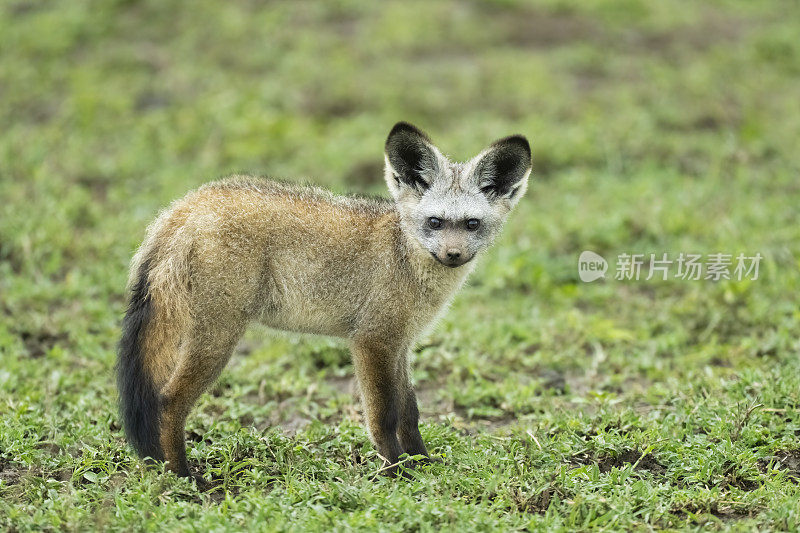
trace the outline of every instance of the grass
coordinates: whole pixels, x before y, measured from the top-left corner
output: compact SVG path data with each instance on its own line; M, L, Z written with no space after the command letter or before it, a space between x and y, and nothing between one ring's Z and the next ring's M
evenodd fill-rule
M41 0L0 3L0 431L0 528L15 530L440 530L635 530L639 529L792 530L800 529L800 232L797 140L800 136L800 25L790 2L605 0L593 3L548 1L392 2L164 2L124 1L48 2ZM437 329L417 348L415 369L427 443L444 463L421 469L409 483L373 475L382 465L369 443L351 392L349 356L340 341L250 331L216 386L203 397L188 423L190 465L210 482L208 489L142 465L127 448L119 428L112 375L128 262L149 221L168 201L215 177L242 170L310 181L342 191L383 194L381 144L394 121L417 122L454 158L468 158L496 138L520 131L533 141L535 171L531 187L495 248L486 256ZM582 250L592 250L612 261L621 253L762 253L760 278L753 281L579 281L576 264Z

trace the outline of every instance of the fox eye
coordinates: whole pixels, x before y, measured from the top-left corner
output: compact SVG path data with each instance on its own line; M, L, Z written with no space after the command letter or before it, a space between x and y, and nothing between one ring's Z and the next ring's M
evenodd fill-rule
M442 220L438 218L434 217L430 217L428 220L428 226L432 229L440 229L442 225Z
M468 219L466 222L466 227L469 231L473 231L477 230L480 225L480 220L476 219Z

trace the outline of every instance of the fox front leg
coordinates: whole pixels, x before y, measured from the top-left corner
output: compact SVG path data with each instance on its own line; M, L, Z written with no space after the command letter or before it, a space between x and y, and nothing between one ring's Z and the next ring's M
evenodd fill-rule
M399 377L398 381L400 398L400 417L398 431L399 440L404 452L411 456L422 455L429 459L429 455L419 430L419 412L416 394L410 379L410 370L406 351L398 365Z
M354 341L352 348L354 365L364 407L368 429L379 453L386 462L384 466L395 465L404 452L397 435L399 425L402 402L400 383L399 359L403 352L389 343L370 339ZM399 468L394 466L386 470L389 475L397 475Z

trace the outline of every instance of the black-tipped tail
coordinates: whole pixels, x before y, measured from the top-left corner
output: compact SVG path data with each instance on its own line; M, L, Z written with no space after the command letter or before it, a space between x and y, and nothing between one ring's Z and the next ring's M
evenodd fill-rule
M160 400L158 391L144 365L144 352L142 347L152 312L152 303L149 294L148 274L149 270L149 261L144 261L139 269L138 278L134 284L128 308L122 323L122 336L118 346L118 358L116 367L121 417L126 436L134 449L141 457L150 457L157 460L163 460L163 452L160 445L159 434Z

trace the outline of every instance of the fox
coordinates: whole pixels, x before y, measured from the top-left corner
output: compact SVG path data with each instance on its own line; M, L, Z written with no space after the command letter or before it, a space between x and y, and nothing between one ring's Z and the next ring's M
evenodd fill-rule
M185 424L195 402L223 371L248 324L256 321L276 330L343 338L349 345L366 428L388 475L406 472L401 456L421 456L421 462L433 461L420 433L418 404L411 378L410 352L423 334L430 330L475 266L475 259L494 242L509 214L526 191L531 165L531 147L523 135L512 135L496 141L468 162L451 162L418 127L401 121L392 128L384 144L384 176L391 198L335 195L321 188L238 174L202 186L173 203L153 220L131 262L127 287L128 303L121 329L116 368L120 416L127 441L140 457L165 464L165 469L183 477L191 477L186 455Z

